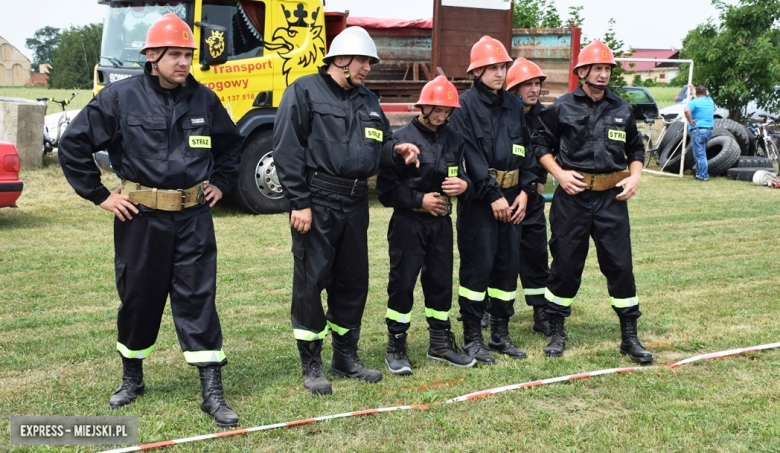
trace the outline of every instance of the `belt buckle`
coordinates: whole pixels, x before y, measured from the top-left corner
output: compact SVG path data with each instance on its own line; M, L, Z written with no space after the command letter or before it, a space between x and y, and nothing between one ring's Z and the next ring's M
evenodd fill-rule
M185 207L186 195L185 190L181 189L176 189L177 193L178 191L181 197L181 205L180 210L183 210Z
M357 184L359 181L359 179L355 179L353 183L352 188L350 193L350 197L354 197L355 195L356 188Z
M450 197L445 195L442 196L446 199L446 206L444 216L448 216L452 214L452 202Z
M198 185L196 199L199 205L200 204L204 204L205 202L205 195L204 190L202 185Z

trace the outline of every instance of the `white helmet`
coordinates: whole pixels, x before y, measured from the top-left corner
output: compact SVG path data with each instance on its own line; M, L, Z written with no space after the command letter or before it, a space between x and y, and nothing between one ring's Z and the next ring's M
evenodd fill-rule
M347 28L337 35L332 41L329 52L323 59L326 64L330 64L333 58L339 56L366 56L371 58L370 64L377 64L380 60L377 54L376 45L365 29L359 26L353 26Z

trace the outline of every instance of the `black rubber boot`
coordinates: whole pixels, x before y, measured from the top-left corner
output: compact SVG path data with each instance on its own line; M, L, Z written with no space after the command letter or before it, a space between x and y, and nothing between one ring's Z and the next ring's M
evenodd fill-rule
M406 341L407 335L406 333L393 334L389 333L387 352L385 361L390 372L393 374L404 376L412 375L412 367L408 359L406 351L407 347Z
M548 343L544 348L545 355L549 357L562 357L565 347L565 340L566 338L564 329L565 317L556 313L547 312L547 315L550 328L550 334Z
M463 321L464 339L463 351L481 363L488 364L495 364L495 359L489 351L483 340L480 323L480 320L470 320L464 317Z
M546 310L544 306L533 305L533 315L534 323L532 327L532 332L539 333L549 337L550 335L550 330L549 323Z
M330 365L330 371L335 374L355 379L362 380L369 383L376 383L381 381L382 375L380 371L369 369L364 366L357 354L360 333L359 329L354 329L347 332L346 335L339 335L334 332L332 336L333 354L333 358Z
M625 355L629 355L633 361L643 365L652 364L653 360L652 354L644 348L638 338L637 331L637 319L620 317L620 323L622 340L620 348L620 352Z
M433 329L429 328L430 338L430 343L426 358L448 363L453 366L458 367L472 367L476 365L477 360L468 354L462 353L457 347L454 335L450 329Z
M508 326L509 318L498 318L491 316L490 321L491 335L487 346L493 351L507 355L511 358L516 359L523 359L527 358L527 354L514 345L509 335Z
M123 370L122 383L116 392L110 397L109 404L109 409L117 409L132 403L139 395L143 394L145 387L143 380L143 359L130 359L122 357Z
M223 428L238 426L239 422L238 415L229 407L227 402L224 397L221 375L221 367L218 365L199 367L202 398L201 406L201 410L212 418L218 426Z
M327 395L332 394L332 388L326 377L323 369L321 356L322 340L309 341L297 340L297 346L300 354L302 369L302 374L305 388L310 392L317 395Z

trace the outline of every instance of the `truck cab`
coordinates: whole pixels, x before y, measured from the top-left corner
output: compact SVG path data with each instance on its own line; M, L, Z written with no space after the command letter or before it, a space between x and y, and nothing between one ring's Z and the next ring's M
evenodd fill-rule
M153 2L99 0L100 4L108 6L103 32L100 63L95 67L94 94L110 83L142 73L146 58L138 52L144 45L148 28L165 13L174 13L191 26L198 49L193 54L192 74L198 81L214 91L246 139L242 153L242 169L232 195L241 207L253 213L272 213L287 210L288 206L277 177L272 155L272 132L275 115L285 88L299 77L315 73L322 62L329 39L345 27L346 13L327 13L328 20L321 0L188 0ZM102 168L106 168L107 156L97 156Z

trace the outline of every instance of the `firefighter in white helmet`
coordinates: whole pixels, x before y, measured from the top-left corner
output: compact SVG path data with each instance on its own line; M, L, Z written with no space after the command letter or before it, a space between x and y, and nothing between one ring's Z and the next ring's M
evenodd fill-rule
M396 141L375 95L363 86L373 64L379 61L374 43L366 31L359 27L349 27L335 37L318 73L300 78L287 88L280 104L274 128L274 155L280 182L291 207L290 221L294 267L291 316L293 331L300 355L305 388L315 394L331 394L333 389L322 368L321 350L324 337L332 330L333 359L330 366L331 373L371 383L379 382L382 377L380 372L364 366L357 354L361 323L368 291L368 251L367 246L368 210L368 178L376 174L381 166L416 165L419 151L415 145ZM324 289L327 293L327 311L323 310L321 294Z

